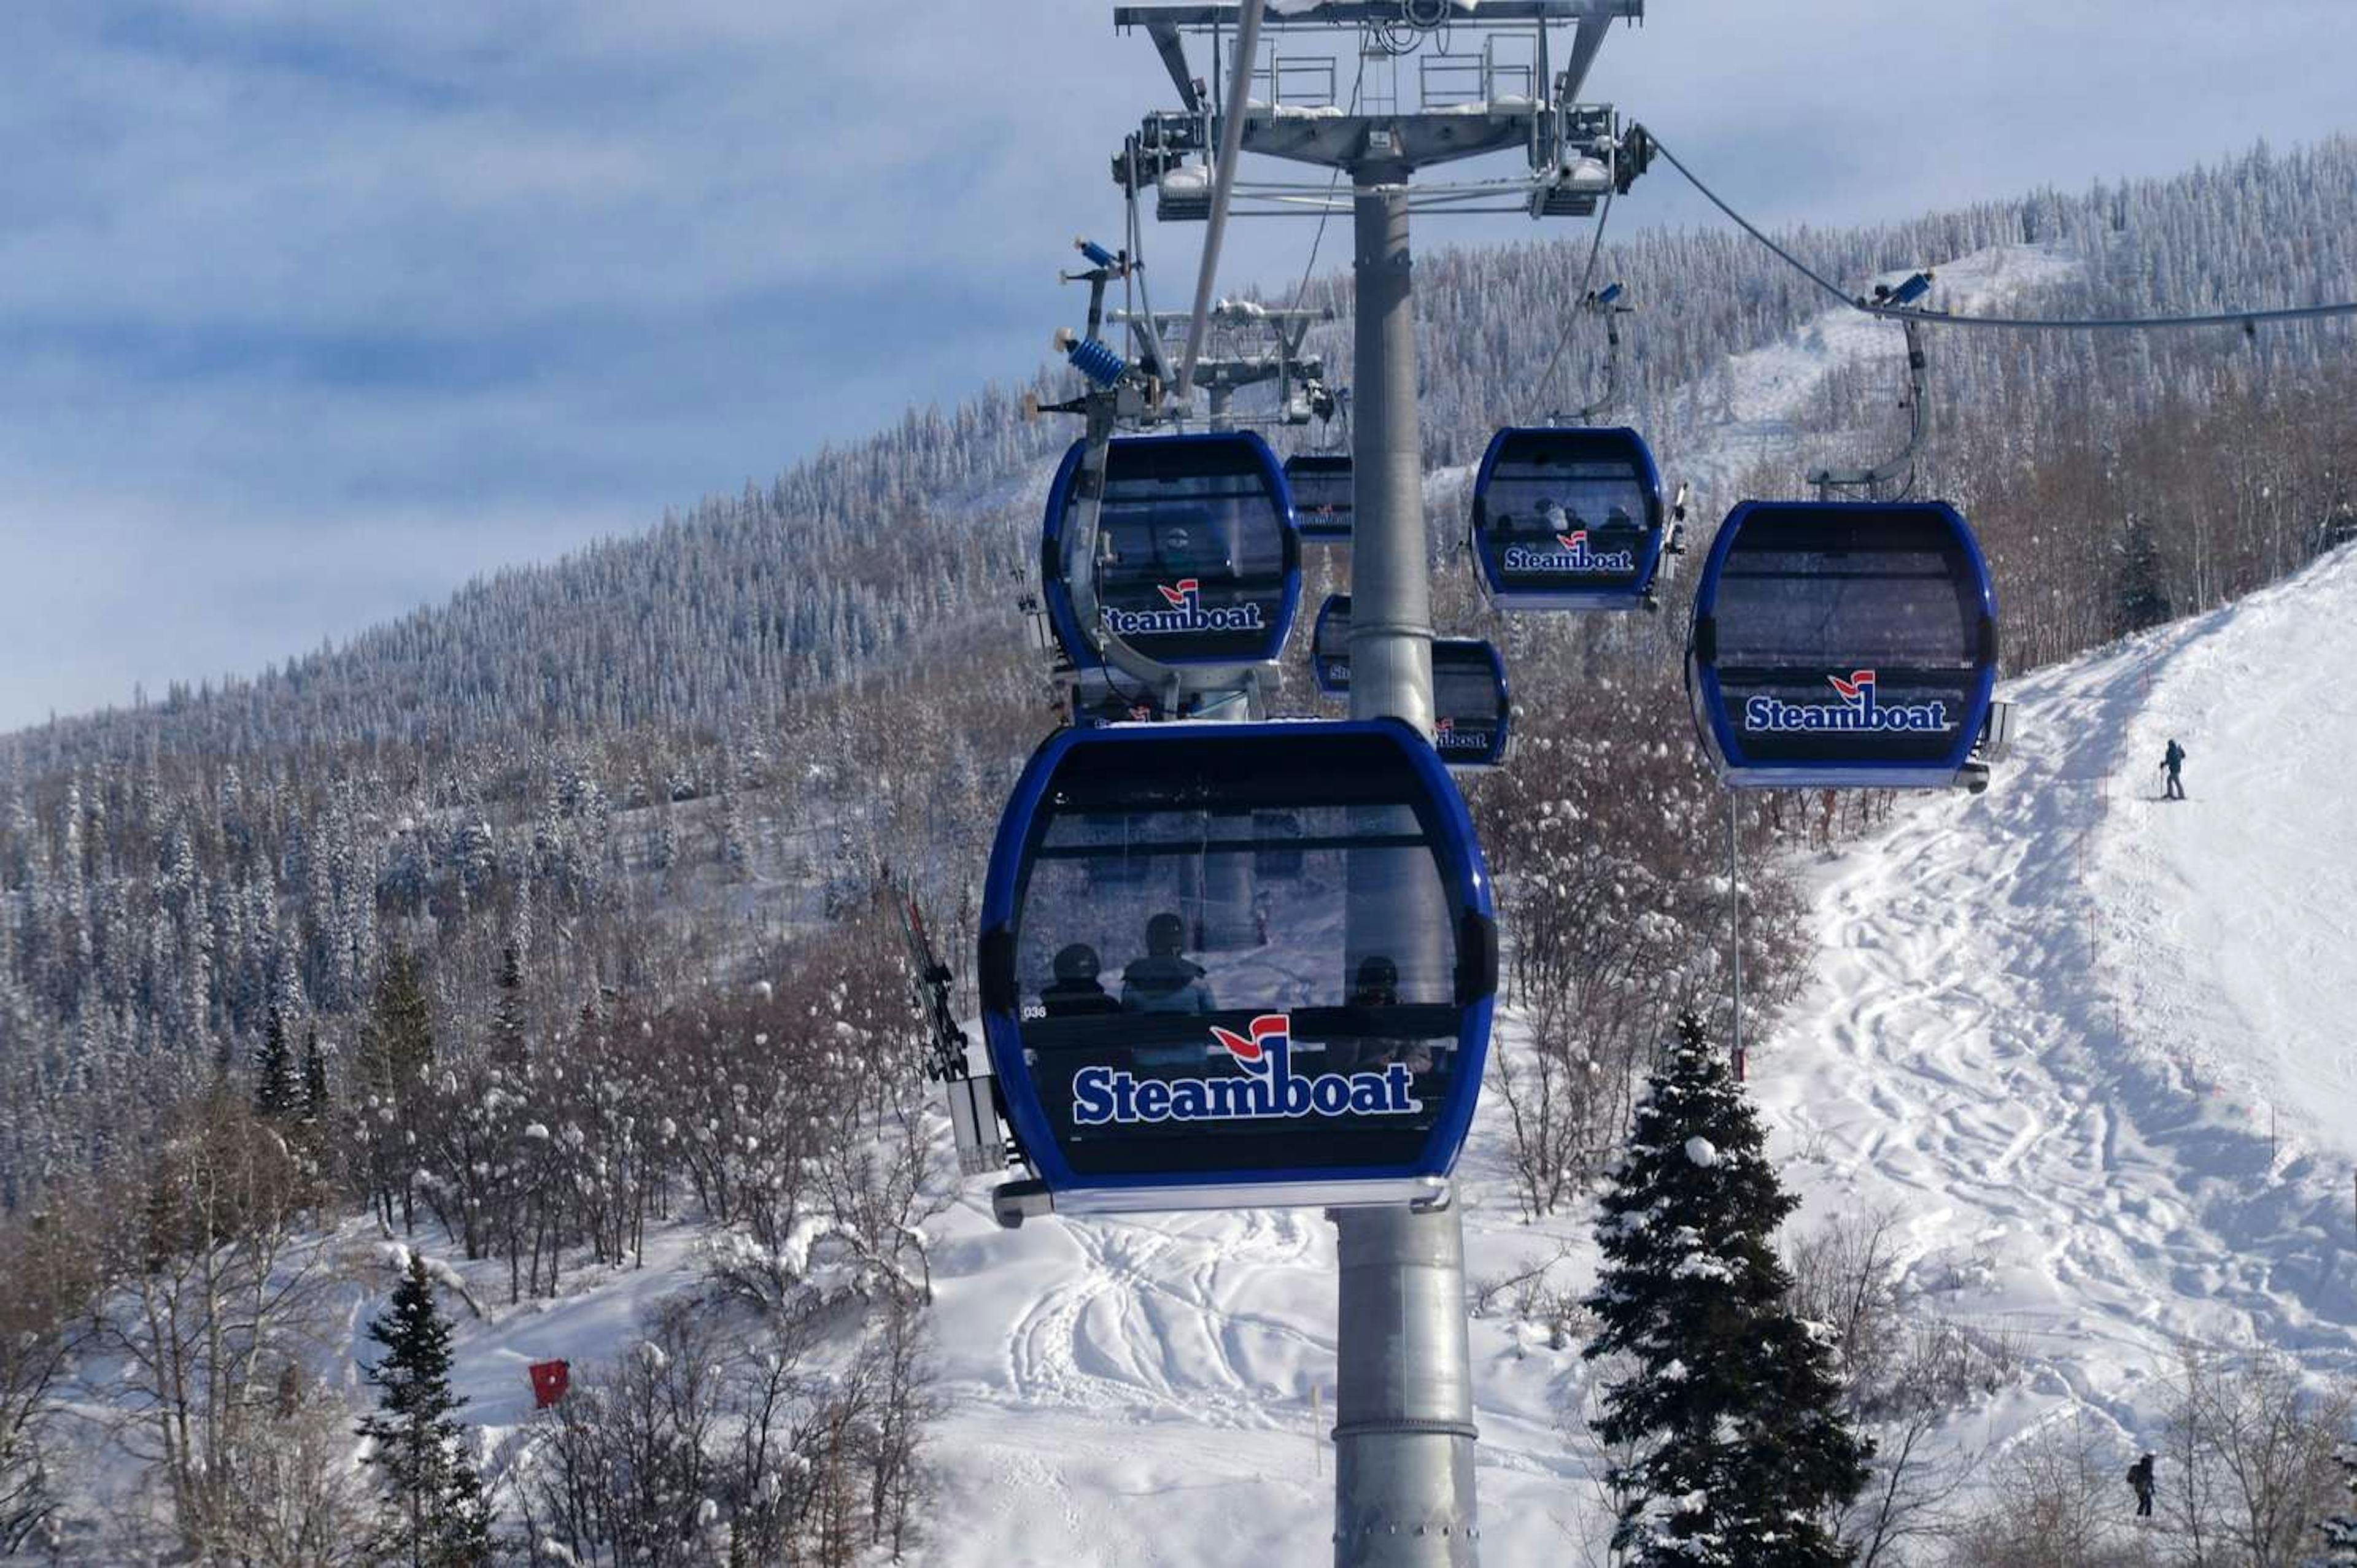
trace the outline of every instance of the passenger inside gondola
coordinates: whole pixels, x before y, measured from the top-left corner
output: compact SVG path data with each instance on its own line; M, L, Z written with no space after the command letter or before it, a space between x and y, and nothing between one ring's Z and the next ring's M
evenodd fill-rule
M1071 943L1058 950L1052 961L1054 982L1041 990L1041 1001L1048 1017L1058 1017L1120 1013L1123 1004L1104 990L1099 979L1100 960L1096 950L1086 943Z
M1130 1012L1209 1014L1215 1008L1204 969L1181 956L1186 928L1178 914L1165 911L1153 916L1146 925L1146 954L1125 967L1120 1006Z
M1228 561L1216 542L1199 529L1174 527L1163 531L1157 551L1157 565L1175 576L1204 576L1227 571Z

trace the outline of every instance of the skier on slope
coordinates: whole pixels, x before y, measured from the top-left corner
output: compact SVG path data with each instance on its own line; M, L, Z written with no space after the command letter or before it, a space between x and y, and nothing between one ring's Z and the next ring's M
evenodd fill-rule
M2160 767L2166 775L2164 800L2185 800L2180 779L2180 770L2187 754L2173 736L2169 739Z
M2126 1477L2136 1498L2136 1518L2150 1518L2153 1512L2155 1454L2147 1450L2126 1473Z

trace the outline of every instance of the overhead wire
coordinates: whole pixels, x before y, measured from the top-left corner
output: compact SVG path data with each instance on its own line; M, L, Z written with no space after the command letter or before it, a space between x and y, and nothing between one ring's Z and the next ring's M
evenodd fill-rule
M2304 306L2243 309L2183 316L2077 318L1993 317L1951 314L1909 306L1880 305L1857 298L1817 272L1724 200L1649 130L1638 125L1657 151L1709 202L1744 231L1798 273L1851 309L1883 319L2015 330L2158 330L2229 327L2250 328L2262 324L2357 316L2357 301Z

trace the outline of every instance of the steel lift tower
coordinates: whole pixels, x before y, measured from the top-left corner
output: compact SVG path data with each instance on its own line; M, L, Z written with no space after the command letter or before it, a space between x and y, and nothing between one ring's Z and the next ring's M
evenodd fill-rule
M1153 42L1182 107L1148 114L1112 161L1116 182L1135 193L1154 185L1158 216L1167 220L1350 212L1354 234L1352 717L1395 716L1433 734L1430 600L1414 338L1410 216L1416 211L1520 211L1534 217L1589 215L1607 190L1625 191L1651 157L1641 132L1623 135L1610 106L1579 102L1580 89L1613 21L1641 19L1644 0L1484 0L1474 9L1448 0L1329 0L1284 10L1222 0L1209 4L1116 5L1115 27ZM1337 1209L1340 1259L1334 1560L1339 1568L1470 1568L1479 1557L1461 1219L1453 1207ZM1350 952L1405 955L1431 948L1439 914L1353 890L1347 913ZM1511 178L1416 184L1417 173L1477 156L1521 153L1525 167ZM1331 170L1327 180L1260 182L1241 177L1246 154ZM1209 45L1209 82L1191 67L1189 40Z

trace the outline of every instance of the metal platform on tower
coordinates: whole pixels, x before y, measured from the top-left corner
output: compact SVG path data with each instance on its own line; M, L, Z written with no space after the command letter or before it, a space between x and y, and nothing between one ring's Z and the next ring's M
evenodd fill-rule
M1231 3L1115 6L1116 28L1147 33L1179 93L1182 109L1150 113L1114 163L1116 181L1157 187L1157 215L1168 221L1209 217L1227 95L1221 82L1240 69L1251 73L1236 143L1239 151L1327 167L1356 169L1388 164L1406 172L1493 153L1522 151L1529 172L1520 177L1417 185L1410 199L1414 209L1525 212L1534 217L1589 215L1607 190L1626 190L1646 162L1642 138L1623 138L1610 106L1579 102L1578 93L1611 22L1641 19L1644 0L1488 0L1473 10L1442 0L1333 0L1263 17L1250 59L1236 59L1242 5ZM1347 209L1349 199L1323 185L1237 178L1231 209L1237 216ZM1209 41L1211 78L1197 75L1186 48L1190 36ZM1563 26L1574 29L1564 48L1553 32Z

